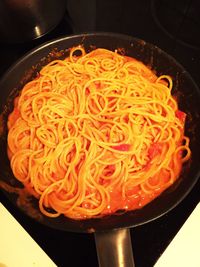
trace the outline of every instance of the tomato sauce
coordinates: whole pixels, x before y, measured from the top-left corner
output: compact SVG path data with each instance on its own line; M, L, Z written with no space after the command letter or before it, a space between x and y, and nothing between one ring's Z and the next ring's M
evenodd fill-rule
M134 189L127 192L125 197L122 196L122 192L116 191L114 191L110 192L110 202L109 204L103 212L103 215L107 215L112 214L116 212L124 212L132 210L140 209L141 208L151 201L162 192L160 191L155 192L157 193L151 194L142 194L142 192L139 186L136 188L132 188Z

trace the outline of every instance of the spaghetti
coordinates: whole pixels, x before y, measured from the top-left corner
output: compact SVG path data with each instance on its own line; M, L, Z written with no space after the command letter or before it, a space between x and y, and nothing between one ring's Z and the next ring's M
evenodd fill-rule
M39 199L39 206L42 213L50 217L56 217L62 214L73 219L84 219L106 215L121 210L133 210L143 207L176 181L182 168L182 163L190 158L189 138L184 135L184 127L186 114L178 109L177 103L171 94L173 83L171 77L164 75L158 77L146 66L135 59L121 55L117 51L113 52L105 49L97 49L88 53L80 46L71 49L68 57L63 60L55 60L44 66L37 77L25 85L20 94L15 100L14 109L8 119L8 153L14 175L31 193Z

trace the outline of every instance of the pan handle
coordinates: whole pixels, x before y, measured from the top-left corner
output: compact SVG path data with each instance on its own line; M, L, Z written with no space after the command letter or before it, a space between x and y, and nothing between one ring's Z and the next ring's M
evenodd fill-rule
M96 232L95 235L95 240L97 251L99 266L102 267L135 267L133 256L131 241L130 231L127 227L123 229L115 230L100 232Z

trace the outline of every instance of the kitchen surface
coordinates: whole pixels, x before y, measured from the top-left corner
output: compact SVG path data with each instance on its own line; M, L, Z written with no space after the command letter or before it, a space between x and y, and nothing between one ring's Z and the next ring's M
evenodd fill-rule
M34 40L26 40L22 42L9 40L8 41L0 31L0 76L2 76L13 63L30 50L43 43L61 36L89 32L112 32L125 34L142 39L157 46L174 57L190 74L200 88L200 2L196 0L116 0L68 0L66 3L66 9L60 21L54 28L44 35ZM90 234L67 232L52 229L40 224L29 218L10 203L1 191L0 198L1 202L58 267L72 266L77 267L82 266L93 267L98 266L94 235ZM192 190L180 204L167 214L149 223L131 229L131 237L134 256L136 267L153 267L160 256L165 250L181 228L199 202L200 200L200 179ZM196 267L200 266L200 260L199 265L191 267ZM192 243L190 247L192 250Z

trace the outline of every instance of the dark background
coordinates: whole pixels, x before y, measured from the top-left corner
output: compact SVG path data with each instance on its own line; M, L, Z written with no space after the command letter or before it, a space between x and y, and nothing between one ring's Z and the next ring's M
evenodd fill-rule
M62 20L56 28L44 36L38 39L18 44L14 43L8 43L0 36L0 76L19 58L31 49L44 42L63 35L68 35L76 33L100 31L123 33L143 39L158 46L162 49L170 54L180 62L191 75L199 87L200 85L200 1L196 0L158 0L81 0L68 0L66 13ZM66 266L82 266L93 267L98 266L94 237L92 234L78 234L58 231L47 228L33 221L14 208L1 193L0 199L3 203L28 232L59 267ZM166 248L177 232L200 200L200 180L181 204L170 212L161 218L142 226L131 229L131 234L136 267L149 267L153 266L161 254Z

